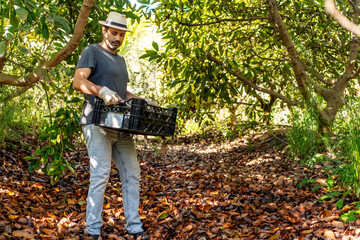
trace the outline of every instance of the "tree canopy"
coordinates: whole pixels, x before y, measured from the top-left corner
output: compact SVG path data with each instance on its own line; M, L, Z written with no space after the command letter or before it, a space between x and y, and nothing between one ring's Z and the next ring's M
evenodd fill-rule
M71 75L66 65L75 66L80 51L88 44L100 41L98 20L106 18L107 13L111 10L123 12L131 19L139 21L141 15L153 19L166 43L164 48L154 41L152 50L148 50L143 57L158 63L164 71L164 80L168 83L170 96L176 100L184 116L202 119L204 115L214 120L214 108L227 108L232 112L245 104L247 116L254 119L258 115L267 120L271 119L271 112L276 108L313 106L319 116L319 126L323 129L330 128L339 110L344 105L346 96L355 93L356 84L355 80L360 71L357 59L359 40L337 23L338 18L334 19L326 13L324 3L316 1L306 1L300 2L267 0L263 1L240 1L234 0L210 1L190 0L186 1L168 0L159 2L147 0L138 1L138 6L128 1L103 1L95 4L93 0L85 0L81 3L62 0L50 0L39 3L31 0L14 0L7 2L1 2L0 84L10 86L2 89L2 99L8 99L20 95L42 79L49 83L56 79ZM359 10L357 1L339 1L337 12L355 26L358 22Z
M211 109L215 106L233 106L243 102L250 103L252 110L256 108L268 113L281 102L290 107L314 106L319 116L319 126L325 130L331 126L339 110L344 104L344 94L354 94L354 80L359 74L358 54L359 40L344 29L331 17L326 14L323 3L318 1L278 1L272 0L260 1L248 1L226 0L218 1L204 0L165 0L158 5L155 12L155 21L164 37L166 43L165 47L160 49L154 43L154 49L148 50L144 57L157 62L165 69L165 77L184 113L192 112L200 116L211 115ZM360 12L356 1L339 1L341 12L357 25Z

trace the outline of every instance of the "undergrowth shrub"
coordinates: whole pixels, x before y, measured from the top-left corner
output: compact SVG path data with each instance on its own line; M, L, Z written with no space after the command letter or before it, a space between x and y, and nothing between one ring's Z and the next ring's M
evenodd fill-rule
M8 138L13 135L11 126L13 121L12 120L14 117L15 112L13 108L8 106L10 105L8 104L3 104L0 109L0 122L3 124L0 124L0 146L3 146L5 143L5 138Z
M58 109L54 117L57 121L51 122L43 127L42 132L38 137L46 141L46 145L39 148L35 151L35 156L25 157L29 160L32 160L28 166L29 171L31 172L40 168L43 173L51 176L51 183L54 184L64 175L67 170L74 174L74 170L73 167L75 163L70 161L65 155L69 149L75 150L74 139L80 135L80 127L79 123L80 117L80 111L79 111L81 99L77 97L75 97L65 102L65 106Z
M14 141L18 141L22 138L24 134L28 133L32 133L32 134L36 132L40 123L38 117L43 115L43 110L39 108L34 102L34 101L26 96L21 96L16 99L8 101L4 101L4 99L0 98L0 146L6 146L7 140Z
M360 106L359 99L355 97L348 97L346 105L339 112L335 121L332 127L332 136L319 134L317 122L318 116L311 110L293 112L293 116L292 129L288 132L289 152L292 156L302 159L305 164L310 165L323 161L328 161L323 167L327 175L326 183L329 194L319 197L320 202L327 199L332 199L337 200L336 205L340 210L345 204L356 205L351 210L343 212L340 219L346 222L357 220L360 213L360 201L351 202L354 196L350 198L346 197L350 194L355 194L358 199L360 195ZM302 183L314 182L314 179L304 179Z
M338 117L336 121L336 128L334 128L334 132L338 135L338 139L334 145L334 150L337 154L337 165L334 174L338 174L338 180L345 186L353 190L359 198L360 192L359 174L360 168L360 117L359 113L360 109L360 105L356 99L349 99L348 103L344 108L342 112L338 114Z
M287 135L289 146L289 150L288 152L292 158L293 157L303 160L305 164L312 165L314 162L314 160L321 159L317 154L323 151L324 149L323 139L318 130L317 120L318 118L317 114L310 108L300 111L302 110L296 110L292 112L292 127L289 131Z

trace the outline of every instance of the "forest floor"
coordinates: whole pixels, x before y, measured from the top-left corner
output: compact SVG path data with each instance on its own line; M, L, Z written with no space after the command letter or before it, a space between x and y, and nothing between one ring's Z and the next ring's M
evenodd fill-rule
M286 146L280 136L273 136L261 134L239 138L229 141L215 135L205 139L198 136L186 137L169 141L166 154L158 141L142 139L138 145L138 156L141 166L141 198L140 213L144 228L152 239L273 239L360 239L360 220L344 223L339 216L354 207L354 203L338 210L335 198L325 202L317 200L322 196L328 194L325 184L327 176L325 171L326 161L308 169L298 161L290 159L283 153ZM0 240L7 239L87 239L84 229L87 190L89 181L88 160L85 146L81 146L75 151L67 153L68 160L76 162L76 176L67 173L56 185L51 186L49 177L37 172L31 173L27 172L27 163L24 157L30 154L33 149L24 146L35 146L39 143L30 135L18 142L9 142L6 148L0 149ZM121 189L117 168L113 167L105 198L103 218L104 224L102 230L104 239L130 239L124 228L125 222L122 206ZM305 184L307 179L312 179L310 184ZM345 199L346 204L350 203L351 199Z

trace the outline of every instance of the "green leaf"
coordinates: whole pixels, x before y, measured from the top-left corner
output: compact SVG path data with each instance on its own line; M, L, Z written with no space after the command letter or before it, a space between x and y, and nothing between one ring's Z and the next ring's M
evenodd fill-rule
M315 192L320 189L320 185L316 185L318 186L313 187L311 191L311 192Z
M66 166L68 170L71 170L69 171L73 174L75 174L75 171L68 163L67 166Z
M38 169L39 166L41 162L42 161L36 160L32 161L28 166L28 170L31 172L34 170Z
M0 54L4 53L6 46L6 41L2 41L1 43L0 41Z
M337 208L340 209L342 208L344 203L343 199L341 199L337 201L336 204Z
M17 28L19 24L19 19L15 16L17 15L11 15L10 19L10 23L13 27L14 25L14 28Z
M27 8L31 10L35 10L37 7L37 6L36 2L35 2L31 0L26 0L25 3Z
M140 60L141 59L152 57L154 58L157 54L157 52L153 50L146 50L146 53L140 56Z
M26 54L30 53L28 52L30 51L26 48L21 46L18 46L18 50L19 49L21 53Z
M152 43L153 48L157 51L159 51L159 47L157 43L154 41Z
M158 220L162 220L168 217L168 213L167 212L163 212L158 215Z
M13 34L15 33L15 27L11 25L7 25L5 28L5 31L10 33Z
M127 18L136 19L140 19L138 18L140 17L135 14L131 12L123 12L123 14L125 14Z
M66 18L60 16L54 15L52 15L52 19L53 19L55 25L61 28L67 32L67 33L71 33L71 29L69 25L69 23Z
M67 103L76 103L84 101L82 99L78 97L76 97L72 98L72 99L67 101Z
M333 199L334 197L330 195L324 195L320 197L319 200L320 201L326 199Z
M359 199L360 195L360 189L359 187L356 191L356 195Z
M344 221L346 222L344 223L346 223L357 220L357 216L355 215L354 211L350 211L350 212L344 214L339 218Z
M150 2L150 0L138 0L136 1L142 4L149 4Z
M24 25L26 26L21 26L17 28L17 30L24 31L28 31L32 29L32 26L28 25Z
M81 206L86 204L86 201L81 201L77 202L77 204Z
M42 35L44 39L49 39L49 31L46 23L42 25Z
M28 11L25 9L17 5L14 6L17 16L18 15L20 19L20 20L24 20L26 19L28 15Z

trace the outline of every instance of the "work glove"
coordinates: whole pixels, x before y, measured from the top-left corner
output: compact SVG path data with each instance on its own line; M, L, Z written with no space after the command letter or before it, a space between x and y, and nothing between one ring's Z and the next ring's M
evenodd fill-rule
M102 88L101 88L98 94L99 97L104 100L105 104L108 105L112 105L117 104L122 100L120 96L115 92L111 90L105 86Z
M147 98L144 99L147 104L150 105L158 107L158 104L155 102Z

